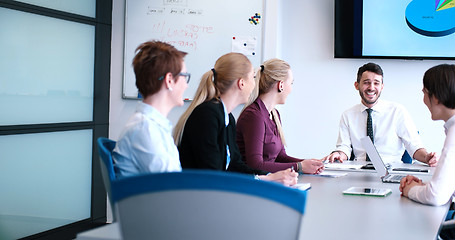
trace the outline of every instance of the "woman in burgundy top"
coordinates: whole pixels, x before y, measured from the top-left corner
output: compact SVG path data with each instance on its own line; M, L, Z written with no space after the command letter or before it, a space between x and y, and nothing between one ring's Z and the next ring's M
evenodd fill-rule
M250 167L270 172L274 172L286 169L291 167L300 172L314 174L322 172L324 168L323 164L320 160L314 159L301 159L292 157L287 155L284 147L285 143L279 114L275 107L278 104L284 104L287 97L292 90L293 76L292 72L288 63L279 59L272 59L265 62L261 67L256 76L259 81L253 93L251 99L255 101L247 106L241 114L237 123L237 132L236 140L243 158Z

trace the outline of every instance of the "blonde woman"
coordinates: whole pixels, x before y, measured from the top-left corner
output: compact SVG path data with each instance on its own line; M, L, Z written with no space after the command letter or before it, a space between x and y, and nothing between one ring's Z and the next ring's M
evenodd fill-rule
M179 151L182 168L224 170L253 174L259 179L280 182L286 185L292 185L296 183L298 174L290 169L267 175L268 172L250 168L243 162L235 140L235 119L231 113L238 105L246 103L255 85L253 68L248 58L239 53L228 53L217 60L214 67L203 75L193 101L179 120L174 131L174 138Z
M293 167L299 172L311 174L316 174L322 172L324 168L322 161L315 159L301 159L292 157L287 155L285 149L285 142L282 129L280 116L278 112L275 108L276 105L285 103L287 96L292 92L293 74L288 63L279 59L270 59L262 64L257 74L258 84L249 101L254 101L245 108L238 119L237 132L237 143L243 158L250 167L270 172L274 172Z

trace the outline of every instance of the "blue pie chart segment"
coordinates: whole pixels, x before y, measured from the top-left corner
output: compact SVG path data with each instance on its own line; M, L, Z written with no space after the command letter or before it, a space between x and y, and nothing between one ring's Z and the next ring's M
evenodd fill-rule
M434 37L440 37L449 35L455 32L455 0L412 0L407 7L405 12L406 22L411 29L417 33L425 36Z

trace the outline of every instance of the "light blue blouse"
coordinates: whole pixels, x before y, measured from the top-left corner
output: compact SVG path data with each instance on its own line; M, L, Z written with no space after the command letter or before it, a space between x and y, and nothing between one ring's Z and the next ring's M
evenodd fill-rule
M140 102L137 107L135 114L129 119L117 143L113 153L114 163L114 167L118 177L123 177L146 173L169 172L181 171L181 167L177 148L174 143L172 135L172 123L156 109L147 104Z

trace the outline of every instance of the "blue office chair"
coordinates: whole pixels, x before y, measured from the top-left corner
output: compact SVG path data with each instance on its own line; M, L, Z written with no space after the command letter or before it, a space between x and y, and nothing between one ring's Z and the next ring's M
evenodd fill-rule
M401 160L403 163L407 163L411 164L413 159L412 158L408 152L407 151L406 149L404 153L402 156Z
M115 148L116 142L105 137L101 137L97 140L100 159L103 182L110 201L114 220L116 219L115 208L113 203L112 198L111 186L112 182L116 180L116 175L114 169L112 156L112 152Z
M305 234L300 232L306 201L306 191L295 189L271 182L256 180L251 176L235 173L204 170L193 170L180 172L147 174L120 179L114 182L112 186L113 199L117 206L119 221L123 239L298 239Z

